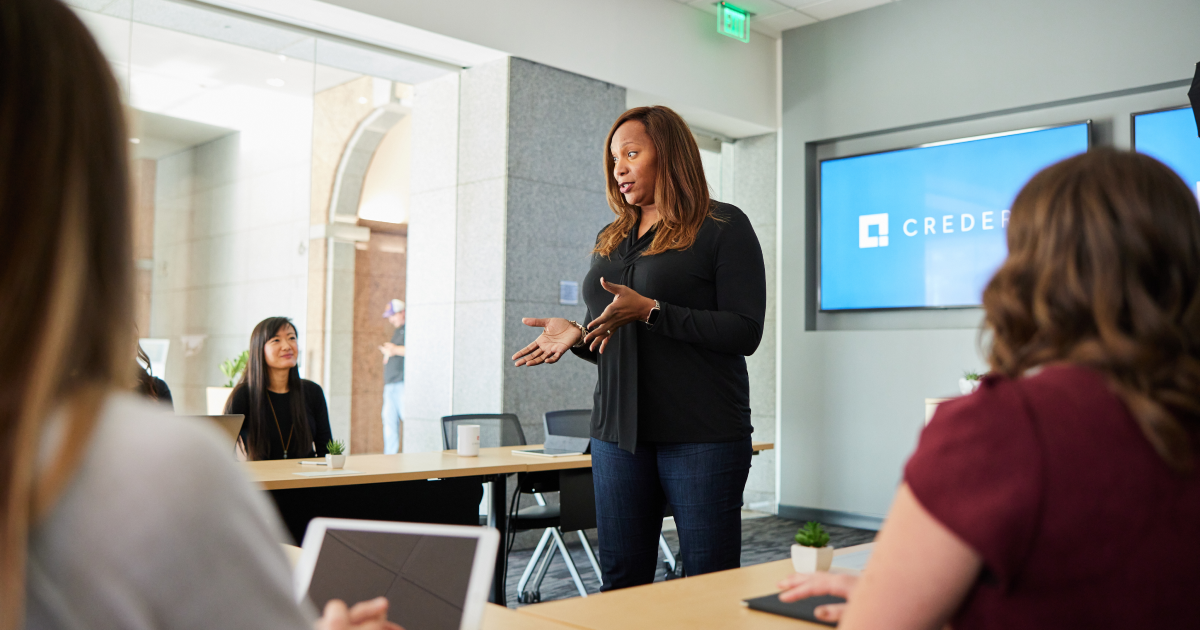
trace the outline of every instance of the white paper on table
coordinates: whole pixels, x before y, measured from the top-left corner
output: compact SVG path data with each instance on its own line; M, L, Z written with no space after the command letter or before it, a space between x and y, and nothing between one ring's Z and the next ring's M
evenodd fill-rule
M300 476L309 477L330 476L353 474L363 474L359 471L344 469L330 469L332 470L308 472L298 472L293 474Z

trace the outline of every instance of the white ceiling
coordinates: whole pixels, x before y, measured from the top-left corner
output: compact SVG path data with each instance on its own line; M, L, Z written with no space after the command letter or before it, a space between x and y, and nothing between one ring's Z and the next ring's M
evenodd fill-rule
M750 26L753 31L776 38L781 36L782 31L815 23L899 0L731 0L730 4L751 12ZM694 7L716 16L717 12L715 0L674 0L679 3Z
M400 21L388 20L364 13L353 11L319 0L197 0L202 3L227 8L348 38L464 67L469 67L505 57L504 52L414 27ZM461 15L466 20L472 13L462 10ZM115 0L68 0L98 2Z
M97 17L118 19L121 25L109 29L106 52L114 63L124 62L131 38L129 27L130 20L137 27L152 26L217 42L224 42L244 48L284 55L293 59L316 62L328 68L337 68L356 75L360 73L410 84L431 80L451 72L452 66L443 67L368 46L350 45L335 38L317 37L294 28L266 23L261 20L209 9L199 4L164 0L66 0L67 4ZM289 4L301 0L285 0Z

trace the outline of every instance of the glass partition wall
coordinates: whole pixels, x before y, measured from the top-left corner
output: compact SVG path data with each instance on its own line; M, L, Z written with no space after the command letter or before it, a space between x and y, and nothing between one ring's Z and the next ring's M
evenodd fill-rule
M68 0L101 44L122 87L128 108L135 193L136 325L157 375L169 383L178 414L219 413L230 384L220 365L246 351L254 324L269 316L287 316L295 322L300 338L302 376L325 388L334 435L348 441L353 452L381 452L382 364L377 346L391 338L393 329L381 316L389 299L404 299L412 86L455 70L396 53L186 0Z

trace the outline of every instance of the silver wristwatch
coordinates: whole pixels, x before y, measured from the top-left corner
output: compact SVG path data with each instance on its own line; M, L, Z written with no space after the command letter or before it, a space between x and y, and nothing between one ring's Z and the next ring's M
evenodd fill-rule
M650 311L644 321L647 325L653 326L655 323L660 312L660 304L658 300L654 300L654 307Z

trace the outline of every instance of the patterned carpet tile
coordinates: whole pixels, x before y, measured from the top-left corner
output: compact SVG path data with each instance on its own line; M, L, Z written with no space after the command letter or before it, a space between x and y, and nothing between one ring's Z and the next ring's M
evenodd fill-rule
M803 522L774 516L765 516L742 520L742 567L789 558L794 535ZM557 553L539 590L540 601L549 601L579 596L578 591L561 557ZM598 593L600 585L576 533L567 533L564 538L588 594ZM519 608L517 584L532 555L532 550L513 551L510 556L506 584L509 608ZM831 546L841 548L874 541L876 532L872 531L822 524L831 537ZM675 531L663 531L664 536L675 555L679 550L679 542ZM667 577L661 554L655 581L662 581ZM596 530L587 530L587 534L593 548L597 548ZM534 590L531 583L526 590Z

